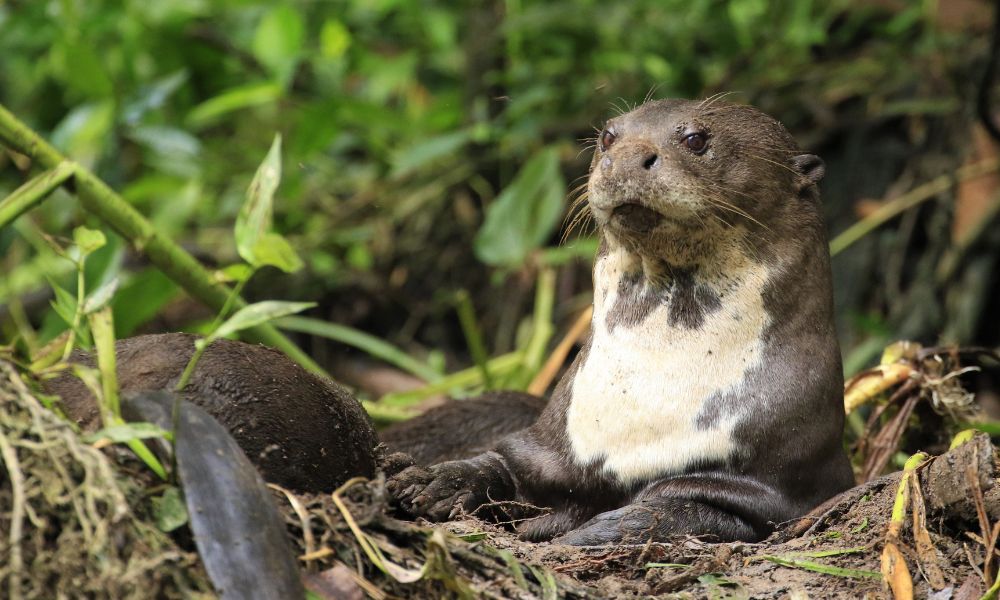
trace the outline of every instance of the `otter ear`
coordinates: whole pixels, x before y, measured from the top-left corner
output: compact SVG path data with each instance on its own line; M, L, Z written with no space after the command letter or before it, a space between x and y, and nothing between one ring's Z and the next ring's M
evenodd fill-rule
M823 177L825 173L825 165L822 159L815 155L811 154L802 154L793 157L791 161L794 167L812 183L818 183Z

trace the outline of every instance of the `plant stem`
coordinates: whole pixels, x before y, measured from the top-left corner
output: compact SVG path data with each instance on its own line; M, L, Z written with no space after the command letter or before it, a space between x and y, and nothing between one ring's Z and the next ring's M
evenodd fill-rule
M378 400L378 404L393 407L409 407L432 395L449 392L456 389L466 389L482 384L482 373L478 367L471 367L445 376L437 381L420 389L387 394ZM497 356L490 360L489 368L493 374L499 376L504 375L520 367L524 362L523 354L520 350L506 354Z
M552 317L554 303L556 278L554 269L547 267L540 271L538 279L533 320L533 333L525 352L525 365L532 378L541 367L547 346L553 332Z
M100 374L103 400L102 413L106 415L104 425L110 425L114 419L120 419L121 415L116 363L116 353L112 310L106 306L96 312L88 315L88 321L97 355L97 361Z
M234 304L240 296L247 283L257 270L252 268L251 272L244 278L238 281L228 296L224 304L216 316L209 329L210 333L218 329L230 312Z
M239 296L253 272L251 272L248 276L238 282L227 298L225 303L219 311L209 329L210 334L219 328L235 301ZM175 392L181 392L187 385L194 372L196 366L202 355L210 343L196 343L196 348L185 368L174 389ZM174 429L176 434L177 419L179 414L179 399L174 402Z
M62 161L54 167L35 177L20 187L0 202L0 229L5 226L46 198L53 191L67 180L75 172L75 165L68 161Z
M77 302L74 314L73 321L70 325L69 332L62 357L63 362L68 360L72 352L75 342L76 332L80 326L83 313L83 307L85 299L84 292L84 287L85 283L84 276L84 265L82 260L76 263L77 271Z
M493 380L488 367L488 356L470 297L467 291L463 289L456 294L456 308L464 335L469 349L475 363L481 371L486 389L493 389Z
M196 349L189 360L174 389L175 392L181 392L187 385L193 373L197 363L208 346L208 344L202 343L196 343ZM203 342L205 340L199 340L199 342Z
M907 210L946 191L959 182L978 177L1000 169L1000 159L987 159L958 169L952 174L942 175L899 196L886 202L868 216L854 224L830 241L830 253L833 257L886 222Z
M160 234L147 219L91 172L77 164L75 171L77 192L83 207L131 242L134 247L193 297L217 311L225 306L230 290L214 281L210 273L195 259L170 239ZM58 151L20 121L0 104L0 141L15 150L30 157L45 168L52 169L65 160ZM262 324L248 330L248 338L277 348L310 371L325 374L322 368L285 336L269 324ZM233 302L238 309L246 304L241 298Z

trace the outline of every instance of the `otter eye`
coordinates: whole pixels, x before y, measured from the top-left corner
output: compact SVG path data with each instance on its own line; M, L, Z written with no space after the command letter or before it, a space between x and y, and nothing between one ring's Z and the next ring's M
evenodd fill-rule
M605 129L600 136L600 146L602 151L606 151L616 140L617 136L609 130Z
M701 133L691 133L684 137L683 142L689 150L696 154L702 154L707 148L707 137Z

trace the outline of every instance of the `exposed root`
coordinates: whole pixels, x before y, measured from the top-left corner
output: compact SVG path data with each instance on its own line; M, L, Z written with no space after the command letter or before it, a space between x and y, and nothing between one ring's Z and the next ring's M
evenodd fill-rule
M211 594L211 587L194 554L184 551L168 536L135 514L146 502L136 484L117 474L114 463L102 452L82 442L70 425L42 406L9 364L0 360L0 532L0 596L14 599L67 597L174 598Z

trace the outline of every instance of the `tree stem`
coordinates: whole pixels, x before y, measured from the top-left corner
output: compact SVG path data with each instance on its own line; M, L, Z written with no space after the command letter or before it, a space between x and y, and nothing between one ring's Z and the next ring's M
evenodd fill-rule
M82 205L89 212L95 215L130 242L136 250L148 256L151 262L195 298L215 311L220 311L226 304L230 291L227 287L216 283L209 272L195 259L170 239L160 234L149 221L89 170L77 165L75 172L75 186ZM53 169L66 159L58 151L20 121L0 104L0 142L31 158L44 168ZM270 324L263 324L248 330L248 338L277 348L308 370L325 375L323 369L283 334ZM235 309L247 305L241 297L232 302Z

